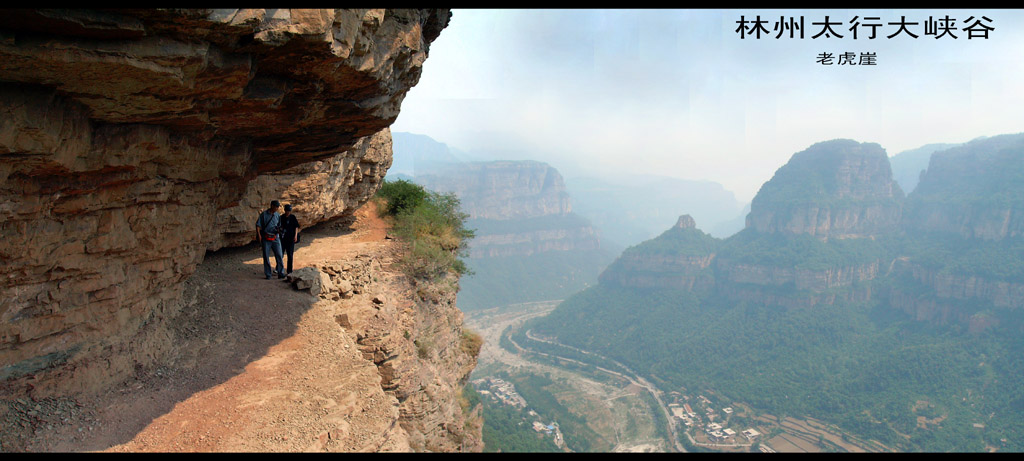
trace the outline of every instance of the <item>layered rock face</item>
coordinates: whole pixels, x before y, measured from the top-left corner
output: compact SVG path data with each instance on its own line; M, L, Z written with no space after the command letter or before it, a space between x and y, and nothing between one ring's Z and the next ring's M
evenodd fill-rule
M588 225L578 225L570 227L534 230L523 232L479 235L470 242L470 258L488 258L514 256L529 256L534 254L555 251L565 251L580 250L587 251L600 249L599 238L597 231Z
M406 434L409 447L416 451L478 451L482 450L481 427L470 428L459 404L459 395L476 363L476 353L464 345L466 340L462 333L463 314L455 305L457 280L449 279L437 283L423 282L413 283L402 275L390 286L385 286L385 280L396 277L381 266L381 260L365 254L349 262L327 263L318 268L323 281L312 286L323 302L336 304L336 320L355 341L364 358L373 362L379 371L381 388L397 399L399 424Z
M710 266L715 257L714 249L717 242L696 228L694 219L688 215L682 215L674 227L657 238L626 250L618 259L603 272L599 278L600 284L639 288L682 288L690 290L709 287L713 280L704 269Z
M921 243L921 248L910 248L904 259L894 269L903 280L890 291L890 304L918 319L935 323L967 325L970 331L979 332L1000 323L1000 319L1015 321L1013 312L1024 306L1024 277L1018 264L1024 256L1024 192L1024 134L1013 134L976 140L932 155L928 168L914 192L908 196L902 226L909 238ZM934 258L932 253L942 252L944 258Z
M268 208L271 200L278 200L283 204L291 204L302 228L307 226L349 214L377 191L392 160L392 146L389 128L385 128L376 134L360 139L352 149L330 158L300 165L277 172L261 174L248 184L242 196L235 205L218 211L216 218L216 228L218 232L208 246L208 250L216 250L223 247L243 245L252 241L254 225L259 213Z
M736 263L723 258L716 262L716 281L720 294L726 298L734 300L793 308L809 308L820 304L831 305L839 301L850 302L860 302L869 300L873 294L870 285L860 283L874 280L878 275L878 261L862 265L840 266L819 270Z
M243 234L276 191L307 215L307 223L349 212L373 194L390 161L386 128L395 120L406 91L417 82L430 43L448 23L448 10L140 10L21 10L6 12L0 23L0 171L0 255L6 263L0 271L0 365L4 393L44 395L87 389L125 377L133 363L151 363L171 347L161 325L176 313L182 285L209 249L250 242Z
M879 258L862 258L861 248L847 249L861 242L896 233L898 229L903 193L893 179L887 155L878 144L839 139L818 143L795 155L764 185L752 202L746 229L725 242L729 250L715 264L718 291L729 298L796 307L806 307L843 300L863 300L870 297L870 288L858 284L877 278L879 270ZM786 259L767 257L776 248L786 248ZM873 243L858 245L866 249L873 249ZM807 236L815 237L813 241L803 241Z
M844 267L832 267L820 270L807 269L792 267L776 267L737 263L723 260L716 265L719 275L726 281L738 283L775 287L789 286L794 289L821 292L834 288L848 286L858 282L873 280L878 274L878 261L863 265Z
M979 333L986 329L1000 324L999 317L991 314L1012 312L1024 308L1024 284L1019 281L996 280L970 273L944 273L921 265L910 260L899 260L893 272L904 277L888 291L889 305L910 315L917 320L943 325L956 324L967 326L970 332Z
M895 231L899 223L902 192L893 179L887 155L877 143L858 143L851 140L834 140L816 144L794 155L788 163L778 170L773 178L763 185L751 205L751 211L747 218L747 227L762 233L809 234L822 239L863 237Z
M469 243L467 265L473 274L463 280L459 300L461 308L470 310L519 303L563 298L595 282L600 272L615 257L603 247L600 234L587 219L572 212L571 202L562 177L554 167L538 161L495 161L491 162L457 162L421 168L412 180L428 189L444 193L453 193L460 199L462 211L469 215L465 226L476 231ZM424 137L406 145L411 149L395 155L412 157L429 152L450 152L446 145Z
M492 162L469 162L450 165L434 173L416 176L416 182L431 190L454 193L460 198L462 210L470 216L469 227L477 229L477 235L470 243L470 258L486 258L529 255L551 251L596 250L600 248L599 235L587 220L572 214L570 198L562 177L556 169L544 163L533 161L496 161Z
M953 234L970 239L997 240L1024 236L1024 175L1019 174L1024 168L1024 134L998 136L970 142L960 146L933 154L923 177L912 195L908 196L903 227L909 232L923 232Z
M711 288L722 298L799 308L846 300L865 300L871 296L870 287L862 284L879 276L880 249L872 239L894 233L897 229L902 193L892 178L886 154L877 144L863 144L848 140L835 140L816 144L792 157L759 192L752 202L745 230L725 240L717 240L695 229L693 219L688 216L681 217L675 227L656 238L628 250L601 276L600 283L638 288L677 288L704 292Z
M496 161L492 162L470 162L456 164L436 173L416 176L416 181L429 189L454 193L462 199L462 208L471 218L501 220L521 219L552 215L563 215L572 211L563 179L557 170L546 164L534 161Z

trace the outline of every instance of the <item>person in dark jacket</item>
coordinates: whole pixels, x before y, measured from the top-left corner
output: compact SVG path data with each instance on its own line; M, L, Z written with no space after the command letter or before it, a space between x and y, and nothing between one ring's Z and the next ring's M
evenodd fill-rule
M260 214L256 223L258 237L261 242L263 253L264 271L266 279L272 279L272 274L269 259L269 254L272 250L276 259L276 272L279 278L285 278L282 256L281 235L281 218L278 212L280 205L279 201L273 199L269 209Z
M293 269L293 261L295 244L298 240L300 229L299 223L295 215L291 213L293 207L289 204L284 205L284 215L281 217L283 233L281 241L284 255L287 257L287 269L286 274L290 274Z

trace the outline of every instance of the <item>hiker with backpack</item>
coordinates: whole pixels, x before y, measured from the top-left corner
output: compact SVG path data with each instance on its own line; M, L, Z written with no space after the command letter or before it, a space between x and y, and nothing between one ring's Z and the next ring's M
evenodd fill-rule
M276 272L281 280L285 278L281 241L281 234L283 234L281 217L278 211L280 207L279 201L273 199L269 209L261 213L256 223L257 233L261 243L263 254L264 271L266 279L272 279L272 274L269 259L269 252L273 252L276 259Z

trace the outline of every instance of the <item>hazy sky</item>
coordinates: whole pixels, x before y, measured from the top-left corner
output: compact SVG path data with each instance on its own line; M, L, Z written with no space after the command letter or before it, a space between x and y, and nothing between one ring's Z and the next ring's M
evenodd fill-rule
M941 9L937 10L709 10L455 10L450 24L432 45L419 84L409 92L393 130L424 134L460 150L496 153L506 158L545 160L568 176L584 174L653 174L720 182L745 202L795 153L819 141L840 138L879 143L891 154L935 142L962 143L979 136L1024 132L1024 10ZM822 65L816 61L820 53L844 54L877 53L876 65ZM925 21L953 17L957 39L924 34ZM770 33L759 40L736 32L741 15L750 22L759 14ZM804 18L804 39L774 36L776 21ZM862 25L867 17L880 17L876 40L866 39L871 29L861 26L856 40L850 31L855 16ZM967 39L970 15L991 28L988 39ZM826 14L841 37L811 39L821 31ZM917 39L904 34L888 39L904 15Z

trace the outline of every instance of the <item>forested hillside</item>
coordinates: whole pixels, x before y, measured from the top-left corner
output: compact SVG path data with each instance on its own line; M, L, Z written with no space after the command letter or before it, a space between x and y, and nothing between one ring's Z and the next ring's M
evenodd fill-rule
M671 231L625 252L601 278L601 284L570 297L549 315L527 326L565 343L612 357L649 376L664 389L706 389L768 413L824 419L848 431L904 451L1019 451L1024 430L1024 358L1024 310L1024 246L1021 242L1019 210L1023 209L1024 135L1008 135L976 141L933 155L929 169L913 193L905 198L893 180L885 153L877 146L844 140L820 143L794 156L755 197L746 230L723 240L710 239L705 246L688 245L686 251L708 255L699 272L704 283L623 284L618 281L638 277L679 257L682 246L673 243Z

